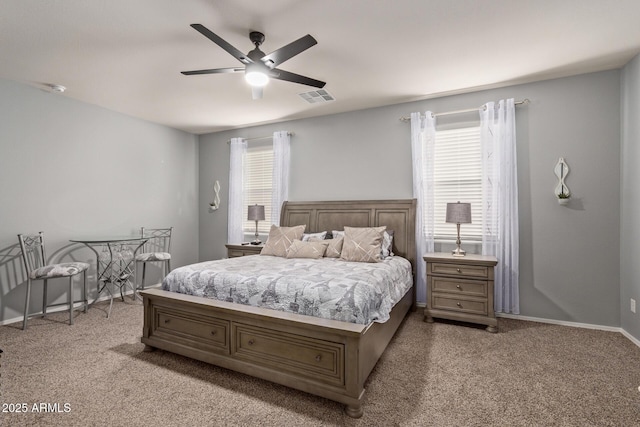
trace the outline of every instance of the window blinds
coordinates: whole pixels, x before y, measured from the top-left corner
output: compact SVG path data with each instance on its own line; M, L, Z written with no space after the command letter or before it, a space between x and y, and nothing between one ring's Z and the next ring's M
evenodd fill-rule
M248 206L256 204L265 206L265 220L258 223L258 231L262 234L268 234L270 229L270 225L272 190L273 158L273 148L271 144L256 144L247 148L244 167L244 196L243 219L243 229L246 234L255 234L255 221L251 221L247 220L248 210Z
M482 173L480 139L480 126L468 127L436 131L434 150L434 219L435 224L434 235L435 239L456 239L456 226L445 222L446 210L446 204L457 201L471 203L472 217L472 223L461 225L461 235L467 239L476 240L481 240L482 220Z

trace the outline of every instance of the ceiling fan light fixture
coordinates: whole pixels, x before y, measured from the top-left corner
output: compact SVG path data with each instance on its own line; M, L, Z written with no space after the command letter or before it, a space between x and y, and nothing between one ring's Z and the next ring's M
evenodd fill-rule
M254 87L262 87L266 85L269 81L269 77L260 67L256 67L257 64L248 64L245 69L245 79L248 84Z
M263 87L270 81L267 75L261 72L255 71L250 72L245 72L245 79L251 86L258 87Z

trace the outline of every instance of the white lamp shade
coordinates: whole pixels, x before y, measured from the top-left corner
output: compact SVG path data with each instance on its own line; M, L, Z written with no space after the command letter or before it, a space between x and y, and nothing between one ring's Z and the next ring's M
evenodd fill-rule
M456 203L447 203L446 210L446 222L458 224L471 223L471 203L464 203L458 202Z
M257 221L264 220L265 218L265 206L255 204L257 205L252 205L248 206L248 218L246 219L253 221Z

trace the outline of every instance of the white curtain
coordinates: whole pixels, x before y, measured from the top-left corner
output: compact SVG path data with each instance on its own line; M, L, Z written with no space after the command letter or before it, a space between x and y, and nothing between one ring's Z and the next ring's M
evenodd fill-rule
M232 138L230 144L230 161L229 184L228 226L228 243L240 243L244 241L243 226L243 191L244 159L247 148L247 143L245 139L241 138Z
M273 133L273 179L272 183L273 189L272 193L271 224L279 225L282 203L288 199L289 178L290 168L290 133L287 131L279 131Z
M420 113L411 113L411 132L413 179L413 197L417 200L416 223L416 276L415 281L417 288L417 301L426 302L426 267L422 257L428 252L434 252L434 229L435 225L434 216L434 176L435 118L431 112L427 111L423 118Z
M495 277L495 293L494 308L496 312L519 314L519 237L516 147L515 106L513 99L499 101L497 106L492 102L488 103L480 110L481 128L481 141L483 177L483 213L482 254L495 256L498 260Z

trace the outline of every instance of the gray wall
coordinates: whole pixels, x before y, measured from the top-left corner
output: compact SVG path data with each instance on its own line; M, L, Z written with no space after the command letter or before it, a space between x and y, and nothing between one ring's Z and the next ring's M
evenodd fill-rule
M0 79L0 322L22 317L26 284L15 234L44 231L49 256L56 262L79 260L93 263L88 280L95 295L95 258L92 252L80 245L69 245L70 238L139 234L139 227L175 227L172 245L174 267L198 261L198 185L197 136L129 117L18 83ZM66 282L51 281L49 302L63 302L68 299ZM32 309L37 310L41 300L41 284L33 288ZM157 279L157 270L149 280Z
M640 193L639 189L640 177L640 117L640 54L625 66L622 73L622 143L621 194L622 198L621 209L621 255L620 259L621 273L620 300L621 312L621 327L640 341L640 264L638 260L640 256ZM635 315L630 310L630 299L634 299L637 304Z
M200 136L200 260L221 258L225 256L227 218L229 138L239 136L247 138L270 135L275 129L292 131L290 200L320 200L406 198L412 197L410 125L398 119L415 111L431 110L435 112L464 109L505 98L530 99L531 104L517 108L518 163L520 225L521 314L525 316L610 326L620 326L620 219L618 214L620 203L620 70L534 83L310 119L292 121ZM566 182L575 196L568 207L558 205L553 193L557 180L553 171L559 157L564 157L572 170ZM213 197L213 182L219 179L222 187L222 208L217 212L207 213L207 205ZM425 290L421 288L418 292L424 301ZM456 119L469 121L468 115Z

